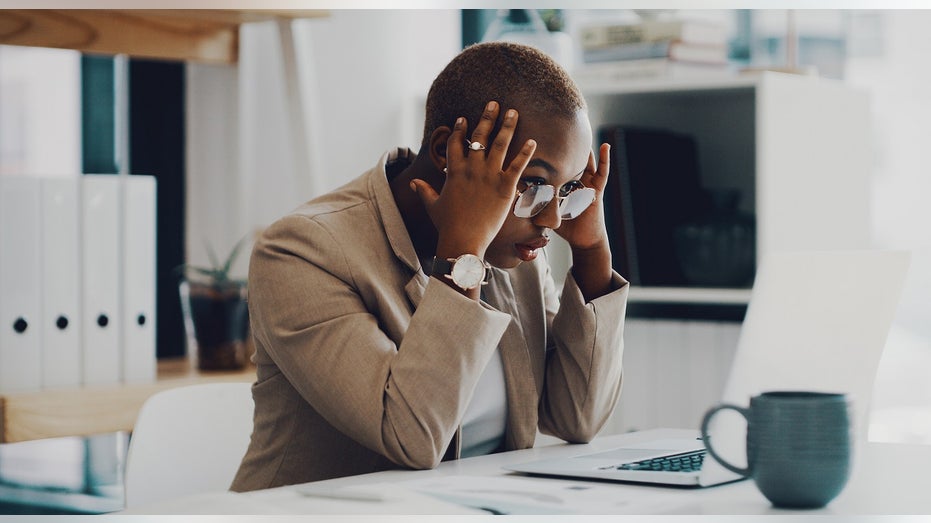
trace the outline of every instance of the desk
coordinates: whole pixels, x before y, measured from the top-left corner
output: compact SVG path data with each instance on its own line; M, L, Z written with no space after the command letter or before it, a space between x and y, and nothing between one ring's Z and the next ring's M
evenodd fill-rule
M158 364L157 381L149 383L104 385L62 389L51 389L25 393L10 393L0 396L0 444L57 437L90 435L101 433L131 430L142 404L155 393L172 388L201 383L239 381L254 382L256 378L254 366L248 365L242 371L216 372L196 372L186 358L161 359Z
M560 444L442 463L437 469L419 471L395 470L247 493L215 493L196 495L137 508L126 513L147 514L227 514L268 513L315 514L341 512L347 514L374 513L424 513L415 504L343 500L341 505L332 500L302 495L301 491L322 489L332 491L362 489L373 492L383 489L387 497L411 486L420 486L433 479L439 484L472 478L487 478L490 490L496 481L515 481L538 486L539 493L558 485L589 486L612 503L610 510L605 510L606 503L566 509L568 504L548 506L545 501L528 502L526 512L555 513L560 511L573 513L654 514L743 514L827 515L908 514L929 514L931 509L924 472L931 464L931 446L869 443L854 463L853 476L841 495L822 510L777 510L757 491L751 480L701 489L689 489L530 477L509 473L502 469L503 465L543 458L572 455L610 449L621 444L649 438L694 435L695 431L660 429L660 430L601 437L586 445ZM433 513L457 513L463 508L448 504L449 510L437 507Z

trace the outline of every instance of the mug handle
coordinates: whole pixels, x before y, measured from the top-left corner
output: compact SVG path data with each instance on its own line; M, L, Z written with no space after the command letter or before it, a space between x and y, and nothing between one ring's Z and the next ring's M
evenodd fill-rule
M711 456L724 467L729 470L742 476L750 476L751 472L749 464L747 468L739 468L729 463L720 456L712 447L708 429L711 419L716 413L722 410L733 410L739 413L749 422L749 415L750 411L748 408L744 408L729 404L721 404L707 411L704 416L701 425L701 435L703 443Z

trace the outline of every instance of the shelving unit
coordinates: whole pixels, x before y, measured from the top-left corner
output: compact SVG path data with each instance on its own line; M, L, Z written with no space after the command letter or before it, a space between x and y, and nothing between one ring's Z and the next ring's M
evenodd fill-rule
M300 114L298 75L291 24L294 20L327 17L329 11L317 9L2 9L0 13L0 44L57 48L104 54L125 54L133 57L235 65L238 60L239 32L244 24L266 22L278 24L290 104L296 114ZM159 360L158 380L153 383L86 387L0 395L0 444L65 436L78 436L131 429L139 408L150 395L164 389L196 383L216 381L255 381L254 368L232 373L195 373L179 361ZM300 117L290 121L292 135L303 136L304 124Z
M739 210L756 218L756 262L770 252L793 250L866 248L869 244L870 173L871 167L869 102L866 94L830 80L777 73L763 73L752 76L692 79L631 81L621 84L583 84L595 138L601 125L619 124L657 128L689 134L696 140L701 180L706 188L736 190L740 193ZM750 289L730 289L652 286L631 288L630 303L740 305L749 301ZM550 252L557 268L569 255L562 243Z
M870 220L871 131L868 94L826 79L766 72L756 76L634 81L618 84L582 84L596 141L599 126L617 124L659 128L692 135L696 142L701 180L705 187L740 191L739 210L755 217L756 263L772 251L869 248ZM702 412L719 400L739 339L741 322L751 295L750 288L708 288L661 286L631 286L625 330L624 366L628 370L620 403L608 425L606 433L670 426L697 428ZM568 268L569 251L563 242L554 242L550 255L557 277Z

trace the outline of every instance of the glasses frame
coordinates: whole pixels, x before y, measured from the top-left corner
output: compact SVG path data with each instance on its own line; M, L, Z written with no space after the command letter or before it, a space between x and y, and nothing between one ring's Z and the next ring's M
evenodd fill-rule
M571 197L573 193L580 191L591 190L592 199L585 208L578 214L581 215L594 202L597 196L594 188L588 187L577 180L572 180L578 182L577 186L564 196L559 196L559 191L565 184L558 188L551 184L530 184L522 190L518 189L516 193L513 212L516 217L529 219L538 215L556 200L558 207L562 205L563 201ZM552 188L553 193L553 197L543 205L535 212L526 216L519 215L517 209L517 204L524 193L534 187L544 187L544 186ZM560 215L560 219L567 220L575 219L579 216L567 217Z

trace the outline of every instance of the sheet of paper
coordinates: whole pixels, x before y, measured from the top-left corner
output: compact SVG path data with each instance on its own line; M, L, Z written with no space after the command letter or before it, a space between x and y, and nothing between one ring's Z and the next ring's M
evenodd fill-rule
M242 493L228 492L215 492L198 494L154 503L121 512L121 514L214 514L221 515L244 514L254 515L263 514L275 515L290 514L334 514L357 515L363 514L438 515L471 515L488 513L460 504L444 501L435 497L393 484L384 483L369 485L336 487L311 484L290 486Z
M275 504L285 507L295 513L320 514L358 514L465 515L488 514L463 504L451 502L392 483L380 483L368 485L356 485L336 487L310 483L303 485L284 488L274 500ZM264 503L272 501L271 496L261 496Z
M684 499L676 499L676 491L641 488L634 490L621 490L615 485L581 481L515 476L483 477L477 476L447 476L402 482L401 486L447 501L500 514L565 514L674 513L681 511Z

